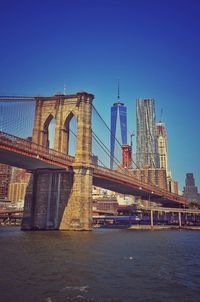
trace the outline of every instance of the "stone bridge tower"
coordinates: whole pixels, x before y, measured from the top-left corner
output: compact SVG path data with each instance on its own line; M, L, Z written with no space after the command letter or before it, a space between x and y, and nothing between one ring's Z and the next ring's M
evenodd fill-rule
M35 118L32 139L33 142L49 148L49 139L48 128L52 119L55 118L56 122L54 142L54 149L68 155L69 143L69 129L70 121L74 116L77 120L77 135L76 146L75 163L68 171L64 170L37 170L32 176L27 190L23 220L22 225L22 230L39 229L85 230L90 230L92 223L91 208L92 192L92 188L91 143L92 141L91 124L92 102L94 95L83 92L72 95L58 95L50 97L37 97L36 101Z

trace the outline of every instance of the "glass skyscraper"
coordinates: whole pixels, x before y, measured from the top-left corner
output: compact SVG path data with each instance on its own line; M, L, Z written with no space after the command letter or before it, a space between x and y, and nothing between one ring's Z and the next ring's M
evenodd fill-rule
M136 139L137 143L136 148L136 160L138 168L144 168L146 165L150 168L156 168L154 169L160 168L158 148L156 133L156 124L155 103L155 99L136 99L136 110L137 130L137 134Z
M118 101L112 105L111 110L111 129L110 148L111 152L110 163L110 167L111 169L115 169L117 167L115 158L117 161L121 163L122 157L122 150L120 145L127 144L127 109L125 105L120 101L119 94L119 89L118 92Z

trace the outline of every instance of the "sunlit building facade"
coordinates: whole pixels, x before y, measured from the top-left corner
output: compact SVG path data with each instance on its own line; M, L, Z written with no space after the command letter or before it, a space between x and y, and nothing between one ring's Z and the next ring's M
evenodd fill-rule
M167 140L167 136L166 129L164 123L160 122L158 123L156 123L156 132L158 147L159 160L160 164L160 168L165 168L168 175L168 151Z
M26 189L30 178L30 174L25 171L27 170L17 168L13 168L10 183L9 182L8 196L10 201L15 203L18 202L24 202L25 197L26 193Z
M161 122L156 123L156 132L158 148L159 160L160 165L160 169L164 169L166 170L167 182L167 190L173 193L178 194L178 182L174 180L173 180L171 171L169 171L168 162L168 150L167 133L166 128L164 123L160 121Z

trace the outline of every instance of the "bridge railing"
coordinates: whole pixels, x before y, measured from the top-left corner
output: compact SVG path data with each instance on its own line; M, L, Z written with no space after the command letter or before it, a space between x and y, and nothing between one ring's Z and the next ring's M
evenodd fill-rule
M0 144L1 144L10 148L11 149L15 149L20 150L22 154L23 153L25 152L35 156L38 158L40 157L45 158L46 155L46 159L54 161L61 163L65 165L68 163L69 164L73 164L74 162L74 157L64 154L52 149L47 148L44 146L35 143L30 140L26 139L20 138L16 136L0 131Z
M187 199L182 196L181 196L158 187L156 185L148 184L149 183L139 181L134 175L131 175L129 171L124 171L124 173L123 173L119 171L114 171L103 167L97 166L96 165L96 169L103 175L107 177L113 178L117 178L121 180L122 181L127 182L130 184L134 182L135 187L138 189L147 193L149 192L150 196L157 195L160 197L163 197L167 199L175 201L179 203L183 203L187 204Z
M25 153L36 158L42 159L40 160L45 160L59 163L65 167L68 165L74 165L74 157L66 155L55 150L50 149L32 142L31 140L28 140L0 131L0 145L1 145L9 150L18 150L21 154ZM139 181L135 176L131 175L129 171L115 171L108 169L104 167L94 165L94 175L102 177L104 176L115 181L116 179L135 187L138 191L145 192L145 194L149 194L151 196L156 196L167 199L175 201L178 203L183 203L187 204L187 200L183 197L167 191L158 187L154 185Z

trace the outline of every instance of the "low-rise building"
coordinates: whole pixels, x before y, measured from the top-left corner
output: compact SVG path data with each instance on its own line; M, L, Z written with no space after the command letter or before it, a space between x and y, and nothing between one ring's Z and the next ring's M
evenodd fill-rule
M94 199L93 202L93 208L92 206L93 213L97 214L99 213L101 214L106 213L104 214L108 213L116 215L117 214L118 204L117 200L114 196L114 198L104 198Z

